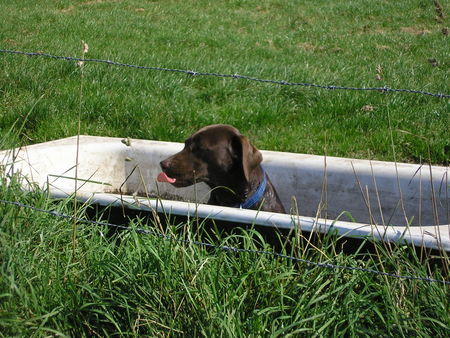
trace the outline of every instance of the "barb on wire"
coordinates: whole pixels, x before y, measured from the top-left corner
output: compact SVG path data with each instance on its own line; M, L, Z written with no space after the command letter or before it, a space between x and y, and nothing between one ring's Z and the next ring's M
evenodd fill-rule
M133 228L116 224L79 218L54 211L44 209L24 204L19 202L0 199L0 203L28 209L39 212L66 219L83 223L111 227L119 229L135 231L140 234L156 236L165 240L170 240L185 244L191 244L230 252L243 253L249 253L261 255L267 255L276 257L323 268L338 270L345 270L365 272L394 278L412 280L417 280L432 283L442 283L450 286L450 281L415 276L403 275L399 275L392 273L384 272L372 269L358 267L335 265L337 264L316 262L308 260L275 252L260 250L245 249L227 246L222 246L199 241L174 238L173 236L162 234L139 228Z
M398 89L386 87L365 87L361 88L331 85L323 85L311 83L297 82L289 82L281 80L262 79L246 75L230 74L224 74L209 72L199 72L191 70L174 69L161 67L147 66L141 66L100 59L91 59L63 56L58 56L45 53L35 52L28 52L0 49L0 53L30 56L36 56L68 61L85 62L101 63L116 66L148 70L152 70L187 74L193 76L204 76L239 79L287 86L299 86L317 88L321 89L336 90L368 91L389 92L408 93L425 95L440 98L450 98L450 94L436 93L432 93L420 90L402 89Z

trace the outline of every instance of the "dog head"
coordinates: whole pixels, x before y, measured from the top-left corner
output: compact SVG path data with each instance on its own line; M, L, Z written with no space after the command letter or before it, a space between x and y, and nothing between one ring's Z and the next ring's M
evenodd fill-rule
M262 155L236 128L226 125L211 125L201 129L188 138L185 142L184 149L172 156L160 162L161 167L163 172L158 175L158 181L163 182L167 182L177 187L185 187L200 182L206 182L210 187L221 186L234 187L244 180L249 183L254 169L258 167L262 160Z

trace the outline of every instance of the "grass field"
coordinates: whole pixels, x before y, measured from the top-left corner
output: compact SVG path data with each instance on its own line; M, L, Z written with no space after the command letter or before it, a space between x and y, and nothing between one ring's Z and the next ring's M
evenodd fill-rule
M450 301L448 285L387 277L358 271L334 270L305 265L267 255L233 254L128 231L105 238L106 229L79 224L75 249L73 245L72 221L0 203L0 336L170 336L185 335L264 336L307 335L328 336L446 336L450 329ZM107 59L130 64L253 76L259 78L355 87L381 87L402 88L449 94L448 1L376 1L363 0L329 1L175 1L42 1L20 0L0 3L0 48L78 57L83 55L81 40L90 46L86 58ZM257 83L244 80L213 78L85 63L81 68L74 62L0 54L0 149L77 135L79 115L81 134L181 141L201 126L217 122L235 125L260 148L326 155L448 165L450 155L449 122L449 100L416 94L328 90ZM373 269L399 274L448 280L448 263L437 265L404 246L388 249L379 245L374 255L345 254L338 251L333 237L325 238L318 248L305 250L293 243L283 253L315 261ZM0 168L0 199L18 201L41 208L73 214L72 201L50 202L41 191L22 192L14 180L9 187L4 184L5 173ZM236 235L215 240L214 244L271 250L257 232L247 229ZM167 230L176 238L206 239L189 230L191 224L175 224ZM130 221L130 226L148 227L137 219Z
M365 272L323 268L256 253L232 253L179 242L174 239L206 240L189 230L193 224L178 224L167 230L174 240L167 240L155 235L140 235L130 230L110 237L106 228L79 223L75 251L73 247L71 222L49 215L0 203L1 222L0 241L0 328L1 336L155 336L187 335L192 336L279 336L304 334L322 336L445 336L450 326L448 285L415 280L398 279ZM280 252L312 261L372 269L419 277L432 276L441 280L446 278L443 268L418 258L409 247L398 247L391 251L381 245L373 256L337 253L334 237L322 241L319 249L304 250L293 242L291 248ZM0 185L0 198L20 202L47 210L73 214L71 201L52 203L40 192L23 193L14 185L9 188ZM272 250L256 232L246 229L211 243L254 250L259 249ZM149 229L157 235L158 229L135 220L129 226Z
M0 17L0 44L6 49L37 51L66 56L82 56L81 39L90 45L86 57L112 60L131 64L254 76L259 78L358 87L383 87L416 89L449 94L448 37L441 32L449 22L436 20L437 13L432 1L331 1L316 1L226 1L219 3L204 1L24 1L2 3ZM80 103L80 69L73 63L1 54L0 79L0 128L4 131L16 119L34 107L21 138L26 144L74 135L77 131L77 115L81 111L81 132L87 134L181 141L201 126L213 123L232 123L261 148L336 156L393 160L391 132L398 160L439 164L448 163L450 145L448 136L449 100L411 94L385 94L377 92L330 91L297 87L287 87L228 79L193 77L185 75L127 69L95 64L85 64L81 110Z

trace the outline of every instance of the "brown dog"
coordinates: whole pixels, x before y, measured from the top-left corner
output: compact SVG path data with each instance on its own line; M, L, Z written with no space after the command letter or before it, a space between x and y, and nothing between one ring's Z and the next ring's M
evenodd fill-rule
M160 162L163 171L158 176L157 181L170 183L176 187L185 187L200 182L204 182L212 189L208 204L254 209L282 213L286 212L268 176L260 165L262 161L262 154L236 128L226 125L210 125L199 130L186 140L184 149L178 153Z

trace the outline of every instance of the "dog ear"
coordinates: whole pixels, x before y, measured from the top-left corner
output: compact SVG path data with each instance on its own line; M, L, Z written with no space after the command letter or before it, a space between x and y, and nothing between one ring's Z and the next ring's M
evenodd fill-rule
M238 155L238 160L242 163L242 167L245 178L248 183L252 172L262 161L262 155L260 151L250 143L250 141L244 135L240 135L233 139L233 149L235 149L235 154Z

